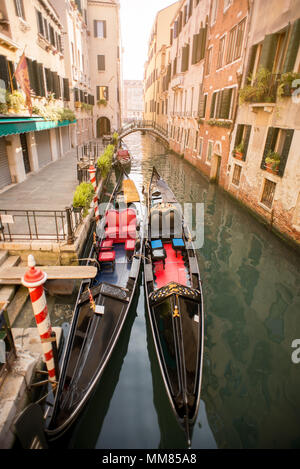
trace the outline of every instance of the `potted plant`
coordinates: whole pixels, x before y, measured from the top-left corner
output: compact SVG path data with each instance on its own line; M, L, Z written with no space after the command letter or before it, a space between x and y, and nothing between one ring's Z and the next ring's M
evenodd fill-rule
M248 78L248 84L243 87L239 92L239 101L241 105L248 102L253 103L273 102L274 98L271 92L271 85L272 75L270 71L262 67L260 67L254 79L252 75Z
M289 72L281 75L277 92L278 97L290 97L295 90L300 87L300 73L293 72Z
M238 160L243 160L244 156L244 148L245 144L243 139L235 148L234 150L234 154L235 158L240 159Z
M77 109L81 109L82 105L82 103L78 101L76 101L75 104L75 108Z
M6 99L8 110L8 112L16 113L18 114L25 106L25 99L22 93L18 91L13 91L11 94L7 93Z
M105 99L100 99L100 101L99 99L97 103L99 106L104 105L102 106L107 106L107 100Z
M280 161L281 155L278 153L274 151L270 150L268 153L266 158L265 161L266 170L274 174L278 174Z

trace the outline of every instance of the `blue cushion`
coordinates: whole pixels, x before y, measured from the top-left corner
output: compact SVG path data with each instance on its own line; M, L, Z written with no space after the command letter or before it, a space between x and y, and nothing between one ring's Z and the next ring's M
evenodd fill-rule
M152 241L151 244L152 249L158 249L163 248L163 245L161 240L154 240L156 241Z
M179 238L175 238L171 241L173 242L173 246L176 247L184 247L184 243L183 239Z

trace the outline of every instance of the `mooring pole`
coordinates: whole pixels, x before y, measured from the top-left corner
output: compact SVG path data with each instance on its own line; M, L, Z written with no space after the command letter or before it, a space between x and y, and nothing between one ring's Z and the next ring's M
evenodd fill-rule
M91 165L88 171L90 176L90 182L92 183L94 191L94 198L93 200L94 204L94 208L96 220L96 224L100 219L99 209L98 202L97 190L96 173L96 169L94 165Z
M33 255L28 255L28 265L29 269L21 280L23 285L29 289L30 296L37 326L41 341L44 357L48 372L49 380L52 384L53 388L55 388L58 377L58 371L55 366L55 362L54 358L55 354L54 350L56 345L54 347L54 341L56 341L56 337L53 337L53 333L48 312L46 298L43 286L47 279L47 274L43 272L35 267L36 263Z

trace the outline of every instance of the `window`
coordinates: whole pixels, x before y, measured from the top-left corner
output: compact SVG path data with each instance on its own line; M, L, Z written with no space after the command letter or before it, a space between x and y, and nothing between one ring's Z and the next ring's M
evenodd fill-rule
M275 159L277 163L274 162L272 166L272 171L282 177L284 172L290 149L294 133L294 129L283 129L270 127L268 131L261 165L261 169L268 169L267 166L266 158L270 158Z
M199 89L199 93L198 112L198 117L200 118L204 118L206 113L207 95L202 93L202 85L200 85Z
M46 19L44 19L44 34L45 38L49 41L49 35L48 24Z
M94 37L99 38L107 38L106 21L100 20L94 20Z
M231 5L232 4L232 0L224 0L224 10L223 8L224 13L226 12Z
M198 144L198 140L199 132L197 131L196 130L195 135L194 150L197 150Z
M226 88L219 91L214 92L212 96L210 114L210 118L228 119L232 119L233 110L233 106L235 98L235 88Z
M106 86L97 86L96 94L97 96L97 100L103 100L108 101L109 97L109 88Z
M211 18L211 27L216 21L217 14L218 8L218 0L212 0Z
M239 186L241 174L242 168L240 165L235 164L234 166L234 170L232 179L232 183L236 186Z
M55 45L55 33L53 28L50 24L49 26L50 42L55 48L56 43Z
M17 16L25 20L25 14L24 9L23 0L14 0L16 13Z
M200 137L199 140L199 151L198 158L200 159L202 158L203 142L203 137Z
M194 64L198 63L200 60L204 59L205 55L206 44L207 32L207 27L205 28L201 28L198 34L195 34L193 37L192 58L191 63Z
M213 141L208 141L207 154L206 161L210 163L211 161L212 156L213 152Z
M213 51L212 47L210 47L207 52L206 68L205 73L207 75L209 75L211 69L212 57L212 49Z
M220 39L219 44L218 58L217 63L217 69L221 68L223 65L223 60L225 49L225 43L226 37L224 36Z
M261 199L261 203L267 207L270 208L272 207L275 191L276 185L276 183L267 179L265 179L264 182L264 187Z
M227 64L231 62L240 58L242 50L243 39L244 35L245 23L245 19L239 23L239 24L230 30L229 36L226 61Z
M37 19L38 31L43 37L44 35L44 26L43 17L40 11L38 10L36 10Z
M99 55L97 56L98 58L98 71L105 71L105 55Z
M251 125L248 125L238 124L236 134L234 146L234 151L233 153L235 157L235 150L238 146L241 154L242 152L242 160L245 161L247 154L249 142L251 131Z

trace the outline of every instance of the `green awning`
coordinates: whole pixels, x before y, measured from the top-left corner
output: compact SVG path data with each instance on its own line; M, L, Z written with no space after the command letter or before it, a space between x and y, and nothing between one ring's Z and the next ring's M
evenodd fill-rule
M53 128L67 126L71 124L76 123L76 120L72 121L67 120L61 121L47 121L42 118L38 118L0 118L0 137L1 137L23 133L33 132L51 129Z

